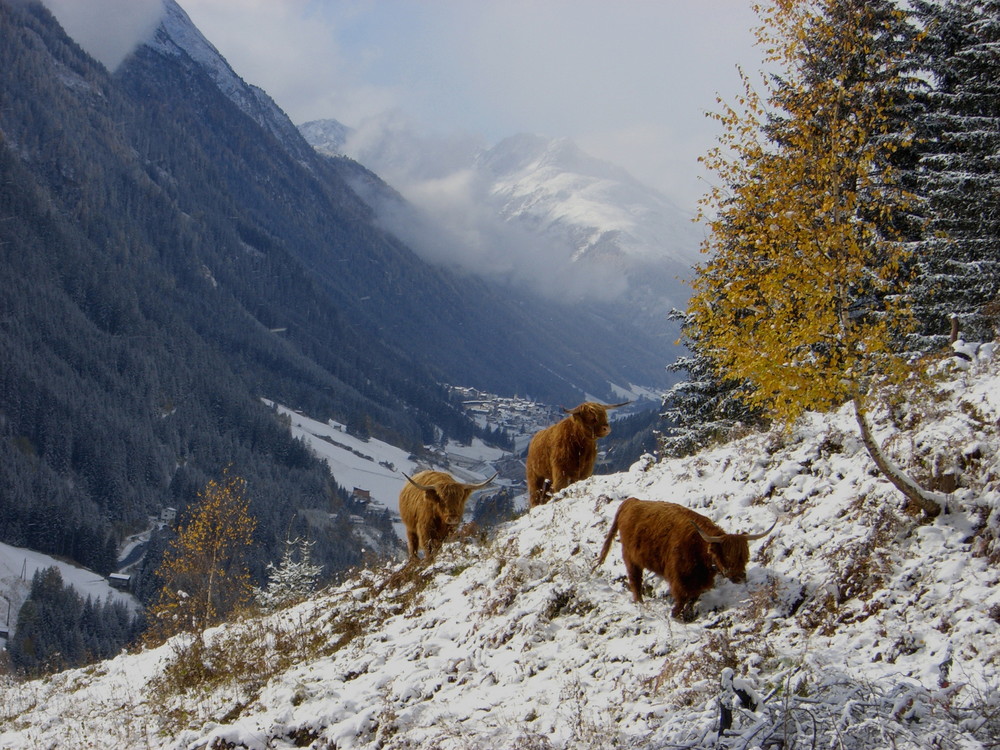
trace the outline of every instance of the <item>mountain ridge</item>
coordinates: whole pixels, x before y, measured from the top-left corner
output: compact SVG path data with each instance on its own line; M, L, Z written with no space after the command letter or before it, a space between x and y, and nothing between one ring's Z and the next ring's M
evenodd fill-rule
M379 174L406 196L411 196L423 216L397 222L374 201L375 214L391 217L387 224L426 257L447 259L482 277L511 279L540 293L582 306L596 304L611 320L631 320L639 330L653 331L673 343L680 331L665 319L673 308L684 309L690 290L687 284L699 255L701 233L688 216L659 192L641 183L621 167L588 155L569 139L523 134L511 136L490 147L470 148L469 144L424 139L404 127L357 131L329 118L302 124L299 131L321 154L348 155ZM459 241L443 242L432 233L412 230L412 224L435 222L452 231ZM680 347L663 346L662 342L653 344L669 361L681 353ZM447 161L434 158L438 153L450 153Z

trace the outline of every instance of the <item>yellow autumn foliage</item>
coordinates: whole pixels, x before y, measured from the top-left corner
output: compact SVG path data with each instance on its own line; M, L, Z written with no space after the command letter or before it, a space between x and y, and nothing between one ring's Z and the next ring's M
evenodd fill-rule
M220 621L236 607L246 603L252 594L252 586L244 558L251 543L257 521L250 515L245 479L229 474L227 469L220 481L210 480L199 494L200 500L167 548L156 575L164 581L158 599L149 612L150 638L159 640L179 632L198 632Z
M791 422L806 409L824 409L866 392L875 380L896 383L907 376L905 362L892 351L892 343L913 324L901 293L905 288L906 246L890 233L893 215L905 210L910 197L900 188L890 165L892 152L905 142L891 116L893 87L884 80L899 66L901 51L886 51L871 41L878 23L861 0L779 0L757 10L762 20L757 39L780 76L763 82L761 94L743 73L744 92L735 106L724 105L715 117L724 129L718 145L702 159L719 180L702 201L700 217L711 230L702 250L711 257L698 268L691 305L693 337L725 377L752 383L751 402L768 410L777 419Z

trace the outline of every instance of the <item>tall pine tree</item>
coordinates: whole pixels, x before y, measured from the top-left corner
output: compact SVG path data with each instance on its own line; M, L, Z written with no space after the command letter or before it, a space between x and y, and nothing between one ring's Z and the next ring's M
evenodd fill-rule
M912 174L914 189L926 199L927 234L915 250L919 277L914 289L914 308L920 323L916 345L924 351L944 345L949 334L949 318L957 318L963 336L970 340L990 340L995 337L1000 319L1000 87L1000 0L949 0L945 2L920 2L915 5L926 32L917 59L931 75L926 114L919 118L918 162Z

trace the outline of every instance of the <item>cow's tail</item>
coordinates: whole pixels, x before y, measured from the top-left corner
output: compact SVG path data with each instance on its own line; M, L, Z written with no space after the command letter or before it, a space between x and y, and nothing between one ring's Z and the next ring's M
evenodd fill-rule
M622 502L615 514L613 521L605 540L601 551L592 569L595 570L604 562L612 544L619 527L619 517L628 500Z

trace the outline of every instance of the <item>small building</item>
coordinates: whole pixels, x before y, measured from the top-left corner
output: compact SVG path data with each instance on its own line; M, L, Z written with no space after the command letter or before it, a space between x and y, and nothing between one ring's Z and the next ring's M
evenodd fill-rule
M108 576L108 583L115 589L126 591L130 591L131 585L131 575L118 573L113 573Z
M372 501L372 499L370 491L362 488L354 487L352 494L353 499L364 503L368 503Z
M161 510L160 519L159 519L161 523L169 525L174 523L177 516L177 512L176 508L170 507L166 507Z

